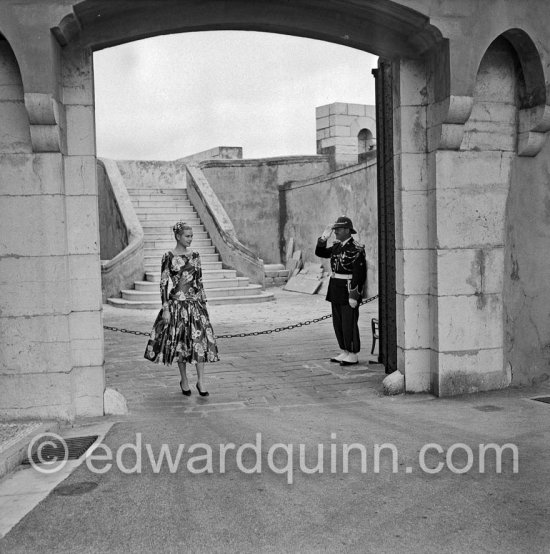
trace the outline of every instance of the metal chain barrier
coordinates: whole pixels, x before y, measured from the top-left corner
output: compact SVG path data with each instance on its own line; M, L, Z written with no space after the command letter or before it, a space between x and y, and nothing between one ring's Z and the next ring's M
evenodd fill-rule
M222 339L242 337L255 336L280 332L297 328L315 323L331 318L333 314L327 314L327 315L283 327L277 327L277 328L260 331L256 331L247 333L227 334L223 335L216 335L216 339ZM106 330L115 331L130 334L141 336L149 336L151 332L147 332L131 330L110 326L102 326ZM378 298L378 294L362 301L360 305L366 304L371 302Z

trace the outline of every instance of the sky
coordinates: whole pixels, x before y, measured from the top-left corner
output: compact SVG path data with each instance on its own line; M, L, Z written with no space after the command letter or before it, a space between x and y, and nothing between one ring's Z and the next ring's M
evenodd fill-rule
M370 71L378 64L376 56L351 48L321 41L283 35L245 31L209 31L160 36L94 52L97 148L98 156L112 159L173 160L219 146L242 146L244 158L316 154L315 107L337 102L374 104L374 79Z

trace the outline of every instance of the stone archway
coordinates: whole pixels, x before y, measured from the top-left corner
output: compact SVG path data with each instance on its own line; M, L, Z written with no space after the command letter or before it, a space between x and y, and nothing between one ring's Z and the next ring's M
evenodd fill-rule
M97 222L92 51L159 34L205 30L252 30L281 33L334 42L372 52L391 62L393 134L391 158L385 160L393 178L390 190L395 209L396 327L397 368L404 372L407 390L449 394L502 385L503 366L483 366L483 355L494 347L491 336L474 347L478 354L452 350L453 334L473 335L467 326L455 326L453 304L467 303L475 311L479 300L488 311L493 304L471 291L468 299L456 300L463 282L457 282L449 261L462 219L450 230L446 219L456 215L446 209L455 177L484 163L487 153L460 150L474 104L474 90L480 61L498 30L516 48L527 90L519 106L519 157L513 164L512 188L527 175L535 175L541 183L547 169L540 156L550 124L546 103L548 54L536 46L547 35L550 15L534 0L521 3L505 0L506 8L495 15L490 4L465 2L449 4L415 0L365 2L321 0L313 4L307 0L262 2L214 0L205 4L188 0L139 1L125 0L47 0L33 4L32 12L17 0L7 0L0 5L0 30L8 41L19 63L32 150L12 182L19 192L34 187L33 200L20 192L11 201L14 217L23 221L27 211L41 214L44 243L55 237L52 254L61 265L54 282L64 284L62 294L48 294L40 311L25 304L25 291L2 284L2 296L25 308L9 323L53 338L41 351L46 362L37 370L30 361L19 365L7 359L2 364L0 390L10 392L2 396L1 413L21 417L32 415L66 418L103 413L103 372L99 246ZM18 272L28 263L30 272L40 275L41 259L31 256L27 259L15 257ZM3 163L13 166L23 159L17 152L6 153ZM49 394L33 397L38 377L44 381ZM48 208L53 188L61 214ZM54 316L59 329L52 336L46 318ZM516 27L521 20L535 40ZM26 348L26 330L18 345ZM479 249L479 236L469 250Z
M252 29L259 31L267 30L337 42L392 57L400 55L406 50L417 58L416 67L426 63L426 53L441 43L441 36L437 30L429 25L428 19L392 2L388 13L388 6L363 8L354 13L350 11L333 20L334 8L331 2L326 2L322 17L312 24L307 5L299 2L290 9L286 3L275 6L270 11L271 20L265 21L265 10L256 4L236 2L232 4L232 10L223 15L223 25L212 20L211 14L205 14L204 10L191 6L183 14L170 2L168 2L176 11L151 14L150 6L146 2L137 10L133 7L123 12L105 8L105 3L89 1L74 5L74 13L66 18L55 32L65 44L66 67L72 67L74 54L68 55L72 50L77 54L82 47L97 49L134 38L158 34L158 26L168 26L175 31L208 30L222 28ZM357 28L357 39L353 40L349 34L343 41L339 29L340 25L348 27L352 24ZM397 346L395 332L387 346L394 351ZM367 27L373 32L376 27L377 39L373 42L372 35L366 32ZM425 156L422 146L425 140L419 144L418 155ZM393 218L386 220L386 225L393 228L394 222ZM395 302L389 303L389 310L395 314ZM374 119L367 122L374 127ZM385 16L383 24L381 17L383 11ZM395 265L390 270L395 273ZM402 67L408 67L405 61ZM78 20L78 27L73 23ZM156 22L152 27L150 21Z

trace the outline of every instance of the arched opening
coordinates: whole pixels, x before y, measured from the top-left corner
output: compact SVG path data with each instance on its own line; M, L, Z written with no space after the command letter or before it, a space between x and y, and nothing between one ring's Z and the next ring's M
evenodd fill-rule
M367 161L369 155L375 148L376 144L374 139L373 134L369 129L362 129L359 133L357 138L358 142L358 161L360 162Z
M116 6L95 0L88 0L74 6L74 16L80 25L74 26L67 21L56 30L70 42L72 30L79 29L78 36L80 44L96 50L136 39L160 34L190 31L224 29L266 31L312 38L343 44L382 56L395 59L401 56L416 58L416 64L426 64L431 51L442 42L441 33L429 23L429 19L409 9L392 2L380 6L376 4L358 7L350 4L335 8L331 2L320 2L316 9L316 18L310 19L308 2L284 3L271 3L267 14L263 5L244 2L233 2L230 11L220 2L222 9L205 11L200 5L175 3L166 4L166 10L159 11L146 2L121 11ZM381 346L386 342L385 332L391 335L384 352L392 354L391 370L396 369L396 348L397 344L395 300L395 257L396 237L392 194L384 200L384 240L386 245L383 263L387 265L384 290L380 300L381 305L390 302L386 307L388 318L381 333ZM380 191L399 190L400 174L393 171L388 162L394 163L392 126L393 106L391 78L384 78L378 94L385 99L383 133L376 131L378 140L386 136L384 151L377 164L383 163L385 167ZM410 128L399 139L409 141L406 156L413 154L419 158L426 155L426 141ZM425 119L425 107L422 99L414 99L415 103L406 109L408 118L416 112ZM413 80L418 78L413 67L403 63L401 69L406 80L409 74ZM391 66L386 63L386 74L391 74ZM419 85L418 90L425 90L425 86Z
M17 12L11 31L19 32L16 52L25 89L24 102L9 111L10 117L25 105L27 113L26 128L6 144L13 154L8 162L12 171L19 163L15 183L41 191L30 199L20 190L10 202L15 208L13 214L23 214L34 222L37 213L43 214L43 234L24 254L48 251L48 266L45 270L38 259L32 263L33 275L49 276L47 288L40 300L52 301L38 309L36 303L21 308L18 318L55 312L46 328L56 330L42 354L43 359L49 355L48 371L53 374L36 377L28 371L34 362L27 360L13 366L17 379L12 380L22 393L16 397L26 399L49 378L57 378L58 387L44 387L51 396L41 398L41 406L30 406L25 414L38 414L69 419L76 415L101 414L103 407L103 338L101 334L101 282L99 256L92 52L138 39L180 32L226 30L262 31L334 42L394 60L399 70L409 67L411 76L416 71L400 59L415 60L417 68L426 66L430 53L447 44L427 16L391 1L363 3L322 0L313 6L309 0L264 2L214 0L208 4L186 0L115 2L104 0L85 0L75 3L54 2L55 10L39 10L31 17L23 10ZM392 192L401 190L401 151L393 152L393 139L384 141L384 188ZM381 90L386 102L386 129L390 129L395 105L406 115L425 120L425 103L421 100L403 110L399 101L394 105L390 81L385 81ZM393 217L394 198L387 197L384 229L389 251L395 255L396 221ZM425 136L416 144L407 123L403 122L400 132L410 143L405 153L425 157L427 152ZM381 298L395 298L395 265L388 265L389 285ZM26 235L28 218L20 217L16 229L25 228L21 233L10 230L10 242ZM15 402L6 407L6 413L23 413L19 408L26 402ZM36 336L37 318L27 322L34 329L25 335ZM379 141L392 135L376 132ZM419 79L426 84L426 75L421 70ZM22 163L26 165L24 178L19 168ZM28 149L30 157L17 154ZM57 26L52 18L60 16Z

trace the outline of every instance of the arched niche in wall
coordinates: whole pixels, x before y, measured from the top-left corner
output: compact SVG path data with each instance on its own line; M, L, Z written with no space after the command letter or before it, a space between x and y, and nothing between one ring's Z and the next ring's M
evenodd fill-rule
M545 286L538 275L550 275L550 266L533 274L539 255L529 244L541 234L541 222L537 221L537 203L530 201L532 194L539 194L539 204L544 204L544 197L528 176L537 174L544 161L528 160L536 157L546 142L546 133L550 127L542 67L539 55L529 37L522 31L516 29L499 35L488 47L479 65L474 88L471 114L464 126L464 133L460 147L462 163L455 165L451 183L456 192L454 208L465 214L459 230L454 230L454 245L471 252L471 273L468 280L468 292L474 295L476 309L468 316L478 330L477 337L483 336L486 359L492 359L491 364L484 361L485 373L489 364L494 376L502 371L502 384L526 382L521 373L520 356L511 354L522 339L536 350L534 337L549 329L541 329L545 324L539 322L539 330L530 333L513 323L529 312L525 322L531 329L536 309L524 309L529 295L524 294L526 289L542 291ZM532 202L529 214L524 208ZM516 169L522 159L522 170Z
M522 71L515 51L511 44L503 37L499 37L491 44L481 61L477 75L473 98L473 107L469 118L465 125L464 134L461 145L460 150L485 152L484 151L516 152L517 120L517 112L519 105L519 98L525 96L525 85Z
M368 157L368 153L374 150L375 146L375 142L372 131L364 128L359 132L357 137L358 143L358 161L361 162L366 161Z
M0 35L0 153L28 153L32 152L28 115L25 107L23 87L19 66L11 46L5 38Z
M509 105L513 104L518 111L512 119L501 111L497 114L492 114L494 124L493 133L497 133L496 128L497 121L504 125L516 125L513 150L521 156L536 156L546 139L546 134L550 129L550 108L547 104L544 73L540 56L533 42L525 32L519 29L510 29L494 40L486 52L479 67L474 94L474 108L466 125L461 150L478 148L485 149L483 145L471 143L472 135L471 131L479 121L489 117L489 113L482 115L482 111L486 110L487 104L504 103ZM500 149L501 143L497 142L492 145L485 145L489 149ZM512 130L502 128L500 133L506 133ZM499 82L503 85L499 89Z
M518 92L519 121L517 151L520 156L536 156L541 149L546 139L546 134L550 129L550 110L547 99L545 77L540 55L532 39L522 29L510 29L500 36L509 42L514 49L519 66L521 85Z

